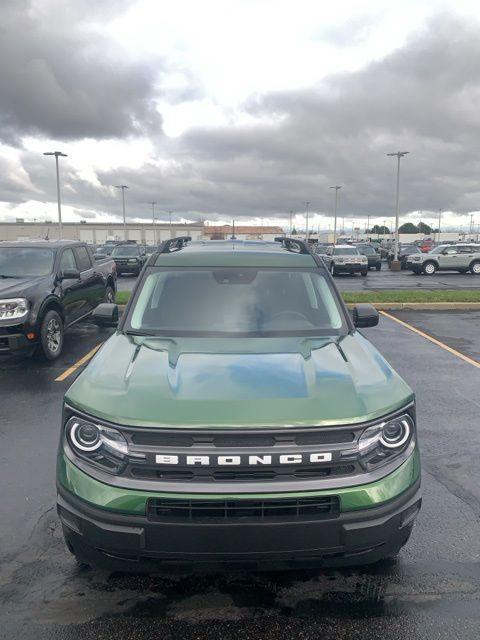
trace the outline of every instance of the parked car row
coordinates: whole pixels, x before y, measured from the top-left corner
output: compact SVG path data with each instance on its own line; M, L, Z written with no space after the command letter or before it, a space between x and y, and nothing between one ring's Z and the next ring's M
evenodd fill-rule
M469 243L460 243L453 245L440 245L431 250L428 254L421 253L408 255L406 263L406 268L410 269L416 274L432 275L439 271L453 270L462 273L470 272L476 275L480 275L480 245L476 245Z

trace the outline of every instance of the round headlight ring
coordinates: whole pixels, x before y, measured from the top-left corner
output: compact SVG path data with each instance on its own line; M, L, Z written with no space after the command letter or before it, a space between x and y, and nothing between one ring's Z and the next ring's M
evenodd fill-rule
M74 446L79 450L85 452L91 452L97 450L102 445L101 435L101 431L95 424L87 422L75 421L71 427L69 435Z
M380 439L380 443L385 447L389 449L397 449L403 446L410 438L412 431L411 420L406 416L402 416L402 417L388 422L383 425L381 438ZM395 426L397 428L398 436L395 432Z

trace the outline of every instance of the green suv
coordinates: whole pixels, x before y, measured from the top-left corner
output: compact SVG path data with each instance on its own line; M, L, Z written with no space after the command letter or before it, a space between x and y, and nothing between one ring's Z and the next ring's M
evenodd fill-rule
M65 395L57 469L58 511L68 547L82 563L147 573L166 563L196 564L253 562L275 569L300 562L325 566L366 563L396 555L409 537L421 504L419 451L417 441L414 393L358 329L376 325L380 317L371 305L358 305L350 316L323 261L303 242L282 237L281 242L217 241L191 243L189 237L167 241L149 259L119 322L116 305L100 304L93 315L97 324L117 327Z
M475 275L480 275L480 246L472 244L459 244L453 245L439 245L426 254L414 254L407 257L406 267L417 274L433 275L439 270L443 271L450 270L457 271L461 273L465 273L470 272Z

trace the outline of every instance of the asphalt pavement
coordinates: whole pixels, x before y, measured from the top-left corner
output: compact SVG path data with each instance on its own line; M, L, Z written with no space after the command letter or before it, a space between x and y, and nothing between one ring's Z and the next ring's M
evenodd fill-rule
M0 638L53 639L61 640L134 638L139 639L259 638L280 640L284 638L409 640L441 638L479 639L480 619L480 442L478 431L480 369L383 315L378 327L364 331L417 393L419 434L423 460L424 504L411 539L397 562L385 562L371 567L340 570L301 570L275 573L227 572L212 575L167 573L153 577L133 577L78 568L64 547L55 508L55 460L60 424L62 395L76 374L74 370L65 381L54 381L109 334L85 323L69 332L61 361L52 366L30 361L0 361L1 420L0 425L0 485L2 489L0 528ZM435 313L402 312L394 315L476 359L480 353L480 312Z
M432 276L416 275L409 271L392 272L388 268L386 262L382 262L382 271L370 270L367 276L363 277L359 274L340 274L335 277L335 283L340 291L368 291L413 289L436 290L473 289L480 288L480 277L470 274L461 274L453 272L438 272ZM131 291L136 281L136 276L121 276L118 280L118 291Z

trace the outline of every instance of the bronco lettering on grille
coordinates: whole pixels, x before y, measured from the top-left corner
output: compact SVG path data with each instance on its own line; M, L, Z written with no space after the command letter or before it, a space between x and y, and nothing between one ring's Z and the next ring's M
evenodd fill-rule
M265 465L312 464L323 463L332 461L332 453L328 452L321 453L299 454L300 453L275 455L224 455L220 456L198 455L187 455L183 456L175 455L157 454L155 457L155 463L163 465L179 465L192 466L196 465L205 466L244 466Z

